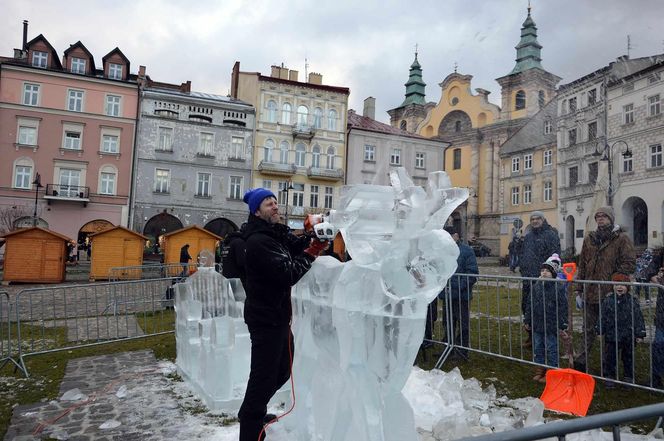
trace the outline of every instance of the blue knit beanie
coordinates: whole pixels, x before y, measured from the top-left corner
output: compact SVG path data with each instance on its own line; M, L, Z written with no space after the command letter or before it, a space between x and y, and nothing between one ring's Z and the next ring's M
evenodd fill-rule
M263 200L269 197L272 197L276 199L276 196L269 190L262 188L255 188L247 191L243 197L243 201L248 204L249 208L249 213L254 214L258 209Z

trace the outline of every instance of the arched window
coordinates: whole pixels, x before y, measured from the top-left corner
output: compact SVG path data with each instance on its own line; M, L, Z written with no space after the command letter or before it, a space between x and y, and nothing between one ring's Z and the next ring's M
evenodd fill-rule
M329 169L334 169L335 155L335 149L333 146L329 146L327 150L326 161L326 168Z
M22 157L15 160L13 169L14 177L13 175L12 187L16 188L25 189L31 189L32 187L34 165L32 159L26 157Z
M281 123L286 125L290 125L291 123L291 118L292 108L290 104L291 103L284 103L282 107L282 116Z
M457 120L455 123L455 132L460 132L461 130L461 123L462 125L461 121Z
M277 105L275 101L271 100L269 100L267 104L267 121L272 123L276 122L277 114Z
M526 95L524 91L523 90L519 90L516 94L515 103L515 110L519 110L527 108L526 107Z
M307 125L308 123L308 108L303 105L299 105L297 111L297 121L298 125Z
M281 141L280 146L280 163L286 164L288 161L289 143L286 141Z
M312 149L312 167L315 168L320 168L320 161L321 149L319 145L314 145Z
M328 113L328 130L336 131L337 129L337 113L335 109L330 109Z
M302 143L301 142L296 145L295 152L295 165L299 167L305 167L306 146Z
M268 139L265 141L264 150L264 161L267 162L272 162L273 155L273 151L275 147L275 143L272 139Z
M405 131L406 129L407 131L407 123L404 119L403 121L401 121L400 125L400 129Z
M314 110L314 120L313 122L314 128L319 129L322 127L322 122L323 112L321 108L317 106Z
M117 180L118 172L116 167L112 165L103 165L100 169L98 185L98 193L104 195L117 195Z

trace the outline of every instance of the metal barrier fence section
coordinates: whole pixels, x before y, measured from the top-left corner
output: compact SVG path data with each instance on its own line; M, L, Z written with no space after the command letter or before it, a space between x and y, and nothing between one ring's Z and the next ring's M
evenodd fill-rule
M137 266L114 267L109 270L108 281L130 280L153 279L173 277L184 277L193 274L200 265L194 263L182 264L176 263L174 264L148 264ZM220 264L215 264L215 270L221 273L221 268Z
M10 299L9 293L5 291L0 291L0 369L11 362L16 368L24 370L16 359L18 348L18 340L16 336L16 323L12 324L11 320L13 309L13 305ZM14 326L14 332L11 331Z
M15 301L15 322L17 331L19 362L27 377L24 361L25 356L95 345L174 332L173 289L174 278L162 278L145 280L57 286L25 289L17 293Z
M548 279L462 274L456 274L430 311L427 334L432 336L429 341L443 350L434 367L440 368L449 357L467 359L469 353L476 352L531 364L537 367L573 367L604 380L608 388L617 383L663 392L661 381L664 374L664 289L661 285L627 282L576 281L570 283L563 279Z

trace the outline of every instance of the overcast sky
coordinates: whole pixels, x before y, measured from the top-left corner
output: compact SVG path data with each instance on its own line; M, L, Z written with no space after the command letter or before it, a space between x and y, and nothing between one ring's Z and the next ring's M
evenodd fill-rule
M370 95L377 99L376 119L389 122L386 110L401 105L415 44L419 44L419 59L423 69L428 101L440 101L439 83L458 65L458 73L473 75L472 87L490 90L492 103L500 104L500 91L494 79L509 73L513 67L521 26L527 14L527 0L364 1L360 0L313 1L297 0L200 0L195 2L167 0L66 1L2 0L0 19L0 54L8 56L21 44L23 19L30 20L28 40L43 33L61 55L69 45L81 40L93 54L98 65L105 54L118 45L130 60L133 74L143 64L153 80L176 83L192 80L192 90L226 95L229 90L231 67L239 60L243 71L258 71L269 76L270 65L284 63L288 68L300 70L300 79L304 79L305 57L309 60L309 71L322 72L324 84L349 87L351 91L349 106L361 112L363 99ZM562 84L589 73L627 52L627 34L631 36L631 57L664 53L664 0L532 0L532 16L537 25L544 68L563 78Z

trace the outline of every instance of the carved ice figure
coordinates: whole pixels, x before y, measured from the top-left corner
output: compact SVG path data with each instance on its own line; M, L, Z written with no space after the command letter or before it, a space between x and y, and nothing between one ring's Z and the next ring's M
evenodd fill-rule
M409 375L424 334L427 306L442 289L455 270L459 247L442 228L453 210L469 196L466 189L453 188L445 172L430 173L428 191L414 184L404 168L391 172L391 186L360 185L345 187L338 211L330 213L329 222L339 228L352 260L343 264L329 256L319 257L310 270L293 289L295 350L294 371L296 405L293 413L282 420L292 439L330 441L415 441L417 437L412 409L401 391Z

